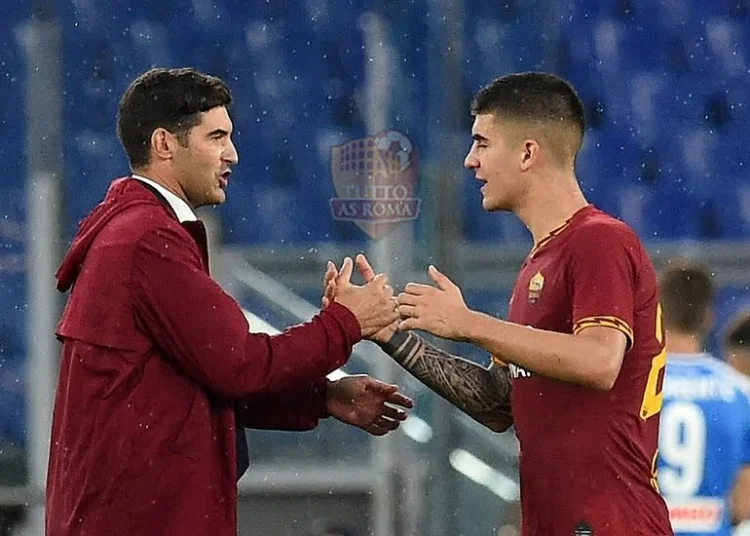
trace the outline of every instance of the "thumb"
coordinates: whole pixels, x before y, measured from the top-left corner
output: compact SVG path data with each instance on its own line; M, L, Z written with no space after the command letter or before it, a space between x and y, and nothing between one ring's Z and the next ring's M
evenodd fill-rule
M336 279L336 284L349 284L351 279L353 269L353 265L351 257L346 257L343 263L339 274Z
M428 269L428 273L431 278L437 285L441 290L448 290L457 286L445 275L440 272L434 265L430 265Z
M324 282L323 280L324 285L329 285L338 275L338 271L335 265L332 261L328 261L327 267L326 271L324 275Z
M355 262L358 270L363 277L366 283L370 281L375 277L375 273L373 269L369 263L366 257L362 254L358 254L355 259Z

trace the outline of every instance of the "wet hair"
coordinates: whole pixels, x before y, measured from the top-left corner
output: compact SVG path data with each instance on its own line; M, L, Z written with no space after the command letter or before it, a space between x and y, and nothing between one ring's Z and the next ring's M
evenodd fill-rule
M544 130L552 128L559 131L550 134L547 139L552 152L560 163L572 163L581 147L585 129L585 117L583 105L576 91L570 83L558 76L550 73L536 72L525 72L506 75L494 80L476 93L471 106L472 115L491 114L502 119L536 126Z
M229 106L232 101L231 92L221 79L201 73L191 68L181 68L173 69L155 68L144 73L133 81L124 94L119 104L117 123L117 133L128 157L132 169L147 165L150 160L150 142L153 132L158 128L163 128L178 136L181 144L186 145L188 131L201 122L201 114L219 106Z

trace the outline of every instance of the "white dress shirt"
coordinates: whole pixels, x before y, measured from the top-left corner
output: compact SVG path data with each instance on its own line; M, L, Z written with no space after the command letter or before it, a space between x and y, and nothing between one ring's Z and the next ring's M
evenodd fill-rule
M196 221L197 217L192 209L187 203L187 202L163 186L152 180L142 176L134 174L131 174L132 178L143 182L151 186L164 196L176 215L180 223L187 221Z

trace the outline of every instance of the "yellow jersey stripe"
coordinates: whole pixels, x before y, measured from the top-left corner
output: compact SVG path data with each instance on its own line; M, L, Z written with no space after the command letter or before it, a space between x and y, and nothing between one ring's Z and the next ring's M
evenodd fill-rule
M626 337L628 342L627 349L628 350L632 347L634 340L634 334L632 328L623 320L613 316L595 316L593 317L589 317L579 320L573 327L573 333L576 334L587 328L594 327L609 327L614 328L622 332Z

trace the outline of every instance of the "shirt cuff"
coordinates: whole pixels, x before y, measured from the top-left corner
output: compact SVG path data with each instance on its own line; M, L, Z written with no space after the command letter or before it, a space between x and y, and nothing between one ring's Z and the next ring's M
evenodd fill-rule
M362 334L361 327L355 315L346 307L337 302L333 302L325 309L322 311L333 315L343 327L350 338L352 346L362 340Z
M327 409L327 398L328 382L327 378L323 378L311 384L310 401L313 414L318 419L326 418L330 416Z

